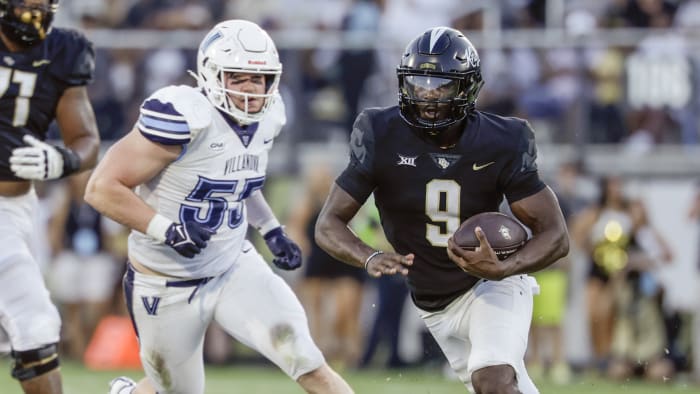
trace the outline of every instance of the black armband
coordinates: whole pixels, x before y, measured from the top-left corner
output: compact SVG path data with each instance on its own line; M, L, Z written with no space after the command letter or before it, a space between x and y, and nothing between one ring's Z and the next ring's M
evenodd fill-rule
M63 158L63 171L61 175L61 179L70 175L71 175L79 170L81 165L81 160L79 156L72 150L66 147L56 146L55 147L61 154Z

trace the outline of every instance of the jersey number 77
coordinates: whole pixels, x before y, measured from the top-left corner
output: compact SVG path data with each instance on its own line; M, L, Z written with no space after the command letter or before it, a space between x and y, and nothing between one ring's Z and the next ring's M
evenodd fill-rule
M30 100L34 93L37 78L37 74L25 71L15 70L5 67L0 67L0 96L3 96L9 88L11 83L15 83L19 84L19 91L15 100L15 108L12 120L12 126L17 127L21 127L26 125L28 118L30 106Z

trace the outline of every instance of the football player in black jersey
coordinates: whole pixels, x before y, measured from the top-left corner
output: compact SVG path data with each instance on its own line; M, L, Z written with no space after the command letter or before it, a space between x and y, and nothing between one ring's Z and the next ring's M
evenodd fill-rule
M58 367L57 344L59 340L60 316L51 302L36 260L34 244L37 239L33 234L44 229L34 226L38 221L38 201L31 182L59 178L93 167L98 154L99 140L94 114L85 87L92 79L94 68L94 54L91 43L77 31L50 28L59 0L0 0L0 209L3 219L0 226L0 344L12 352L14 363L12 374L20 383L25 393L62 393L61 377ZM65 146L55 146L44 142L50 123L56 120Z
M537 175L535 137L528 123L520 119L503 117L475 110L475 102L482 84L479 55L467 38L457 30L445 27L428 29L408 45L397 69L399 84L399 106L365 109L356 119L352 133L350 162L333 187L318 220L315 234L317 242L333 256L352 265L363 267L374 277L396 274L407 275L412 297L429 329L441 347L452 367L470 391L478 393L538 393L528 376L523 363L532 311L532 294L537 291L536 282L527 274L544 268L568 253L568 234L556 197ZM505 196L515 216L532 230L533 237L521 250L500 262L481 231L476 230L482 246L473 252L462 251L450 238L462 221L477 213L496 210ZM396 253L376 251L360 241L346 225L373 192L384 230Z

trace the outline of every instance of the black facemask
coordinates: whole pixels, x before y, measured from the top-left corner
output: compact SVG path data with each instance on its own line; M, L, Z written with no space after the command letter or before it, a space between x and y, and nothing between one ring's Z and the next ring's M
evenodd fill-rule
M49 32L54 15L58 5L58 0L51 0L48 5L26 5L23 0L0 0L0 28L3 34L15 43L28 47L34 46L43 40Z

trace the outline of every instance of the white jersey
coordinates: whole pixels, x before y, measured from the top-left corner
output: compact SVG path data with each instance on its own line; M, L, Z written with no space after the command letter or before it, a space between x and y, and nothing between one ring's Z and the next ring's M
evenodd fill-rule
M196 221L216 231L204 249L192 258L183 257L170 247L140 232L132 231L129 240L129 256L145 266L168 276L194 278L214 276L226 271L238 258L248 227L243 200L263 186L269 151L273 141L286 121L283 103L279 95L275 95L274 102L261 122L252 124L243 129L227 116L219 112L198 89L187 86L170 86L157 91L142 103L137 127L146 138L162 144L183 146L182 154L156 177L136 189L136 193L160 214L175 222Z

